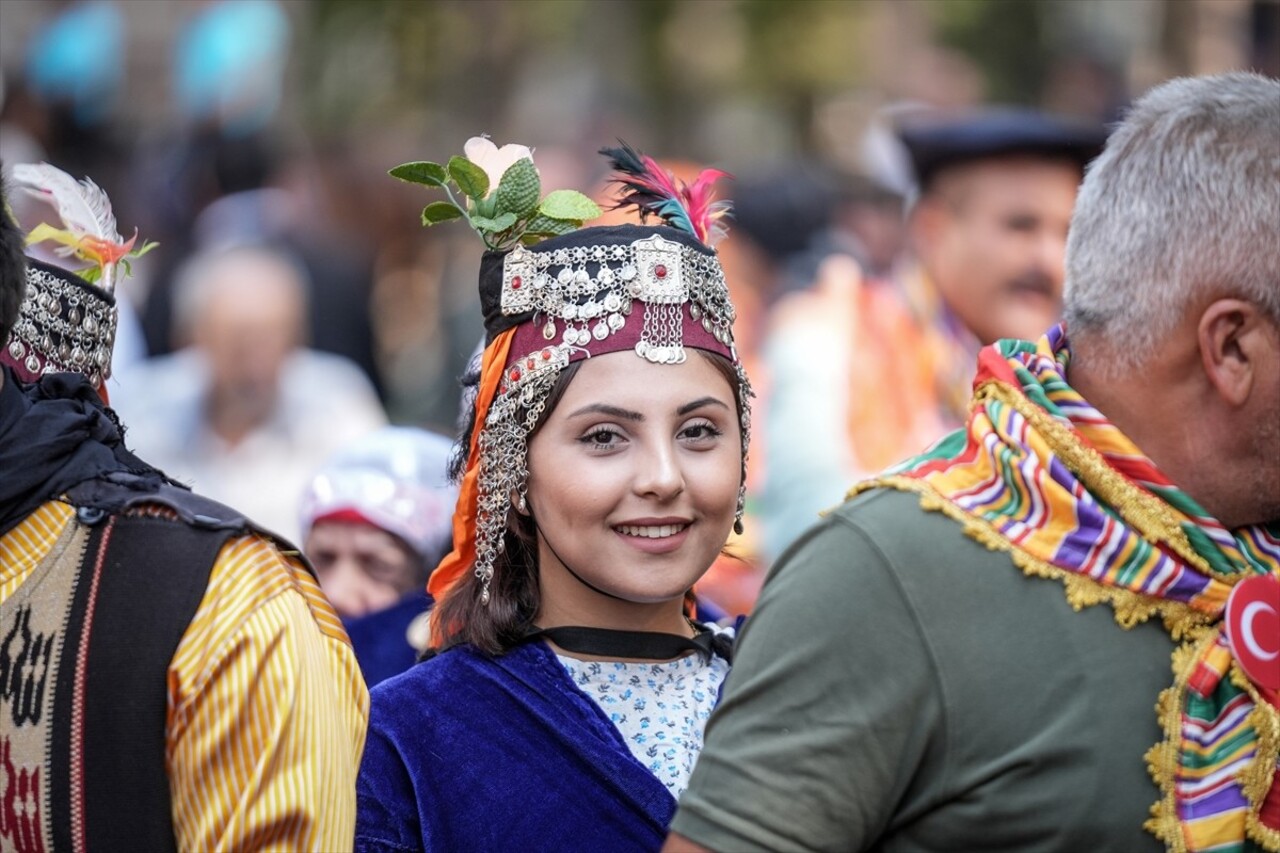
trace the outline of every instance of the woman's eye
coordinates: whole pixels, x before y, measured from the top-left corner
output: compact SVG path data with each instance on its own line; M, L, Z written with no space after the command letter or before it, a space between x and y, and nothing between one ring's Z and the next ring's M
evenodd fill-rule
M619 442L620 437L615 431L604 429L598 429L585 434L579 439L582 443L592 445L598 447L611 447L616 446Z
M716 428L713 424L706 422L701 422L688 425L681 431L680 436L683 438L696 441L710 440L721 435L722 431Z

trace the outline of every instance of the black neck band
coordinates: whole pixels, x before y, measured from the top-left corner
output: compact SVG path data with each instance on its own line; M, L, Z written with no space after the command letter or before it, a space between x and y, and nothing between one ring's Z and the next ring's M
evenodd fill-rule
M522 643L545 638L566 651L612 658L629 658L645 660L672 660L692 651L698 653L709 663L713 653L732 663L732 642L728 637L715 633L709 628L701 627L694 638L665 633L616 630L575 626L563 626L545 629L534 629L523 638Z

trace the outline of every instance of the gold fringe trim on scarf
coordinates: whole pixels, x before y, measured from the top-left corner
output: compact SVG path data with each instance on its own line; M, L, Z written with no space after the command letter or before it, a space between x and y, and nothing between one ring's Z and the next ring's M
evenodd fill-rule
M933 486L924 480L898 475L891 475L861 482L847 492L847 499L875 488L886 487L917 494L923 509L942 513L962 525L964 533L990 550L1006 552L1016 566L1028 575L1058 580L1063 583L1068 603L1077 611L1103 603L1110 604L1117 623L1127 630L1158 615L1175 640L1180 640L1197 628L1210 624L1213 618L1183 603L1165 600L1119 588L1102 585L1089 578L1058 567L1014 545L989 521L973 516L937 492Z
M1257 757L1240 775L1243 791L1251 806L1246 819L1247 836L1269 851L1280 851L1280 830L1263 825L1260 819L1261 806L1276 780L1277 763L1280 759L1280 709L1272 705L1262 697L1256 687L1233 660L1230 675L1233 684L1248 693L1256 706L1247 718L1257 735ZM1274 756L1277 760L1268 760L1266 756Z
M1182 718L1182 697L1187 689L1187 680L1199 657L1217 641L1217 631L1206 627L1196 632L1196 636L1174 650L1171 663L1174 679L1174 685L1162 690L1155 705L1156 714L1164 738L1148 750L1144 756L1150 776L1158 787L1160 798L1151 808L1152 817L1144 823L1144 829L1164 843L1170 853L1187 853L1188 847L1177 812L1176 797L1176 781L1181 750Z
M1149 773L1160 789L1161 799L1151 807L1152 817L1143 826L1165 844L1171 853L1187 853L1188 849L1177 811L1175 790L1182 738L1182 715L1188 679L1207 649L1218 642L1219 630L1208 629L1198 633L1198 638L1176 649L1173 655L1174 685L1162 691L1155 707L1165 739L1151 748L1145 755ZM1243 817L1246 836L1268 851L1280 851L1280 832L1261 823L1260 810L1275 778L1276 762L1268 757L1280 754L1280 711L1264 700L1233 660L1229 673L1232 684L1246 692L1255 705L1245 720L1256 734L1255 757L1237 776L1249 806Z

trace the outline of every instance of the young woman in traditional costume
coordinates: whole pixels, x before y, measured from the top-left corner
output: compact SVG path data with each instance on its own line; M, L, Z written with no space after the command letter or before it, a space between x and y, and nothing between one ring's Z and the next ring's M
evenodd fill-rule
M694 621L692 586L713 562L742 513L749 388L732 343L733 312L717 256L707 243L724 206L710 202L710 186L721 173L705 172L691 187L676 183L651 160L625 147L609 151L631 204L666 224L580 228L569 198L511 185L536 175L527 156L517 157L496 182L469 168L493 146L470 142L467 162L409 164L392 173L439 187L453 180L470 199L450 213L427 207L426 222L465 215L490 243L479 273L487 339L461 473L461 492L454 521L455 549L431 576L433 657L373 690L370 732L359 779L358 850L657 850L701 747L703 730L729 666L732 632ZM514 208L528 223L522 239L507 214ZM536 232L559 234L536 243Z

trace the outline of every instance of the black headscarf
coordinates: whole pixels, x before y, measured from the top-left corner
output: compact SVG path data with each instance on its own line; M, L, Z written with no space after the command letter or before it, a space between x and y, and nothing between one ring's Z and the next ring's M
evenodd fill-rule
M163 474L135 457L124 445L122 430L113 412L106 408L90 383L80 374L48 374L29 386L19 382L8 367L3 367L3 385L0 389L0 536L8 532L42 504L63 494L73 486L117 472L138 475L142 482L157 485L165 481Z

